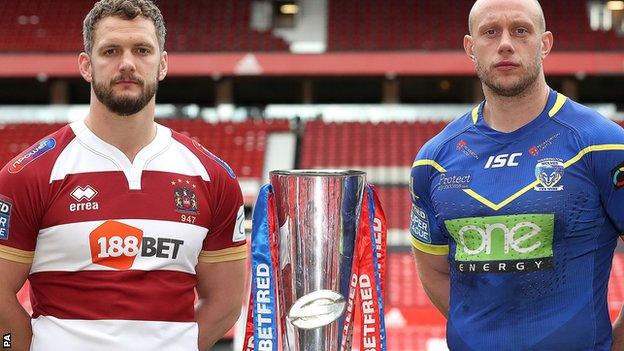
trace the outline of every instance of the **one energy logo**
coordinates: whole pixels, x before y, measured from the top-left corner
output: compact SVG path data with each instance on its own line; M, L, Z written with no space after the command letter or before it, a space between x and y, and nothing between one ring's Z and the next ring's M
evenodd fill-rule
M35 146L19 155L13 160L11 162L7 170L11 173L17 173L29 164L49 151L55 148L56 144L56 140L53 138L50 138L43 140Z
M551 268L553 264L553 253L552 249L554 228L554 214L520 214L516 215L463 218L445 221L445 225L456 243L455 257L456 267L460 272L505 272L541 270Z
M183 240L162 237L156 238L144 236L141 229L116 221L110 220L105 222L90 233L90 248L93 263L116 269L127 269L131 268L137 256L148 257L153 257L165 259L176 259L179 253L180 247L184 244Z

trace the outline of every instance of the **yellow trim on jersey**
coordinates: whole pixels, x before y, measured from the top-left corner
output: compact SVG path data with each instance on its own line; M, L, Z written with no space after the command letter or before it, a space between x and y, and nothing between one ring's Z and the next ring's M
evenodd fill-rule
M483 204L492 209L497 211L528 191L529 191L539 184L539 180L536 180L526 186L510 196L498 204L492 202L470 189L464 189L464 192ZM604 144L602 145L597 145L589 146L583 149L576 155L564 163L564 168L567 168L577 162L587 153L598 151L607 151L620 150L624 151L624 144Z
M564 95L558 92L557 97L555 103L548 113L550 117L553 117L563 106L567 99L568 98Z
M0 245L0 258L20 263L32 263L34 258L34 251L27 251L14 248L2 245Z
M557 97L555 102L551 109L548 111L549 117L553 117L562 108L564 104L567 100L566 96L560 93L557 93ZM473 124L476 124L478 120L478 113L480 105L478 105L472 109L471 114Z
M598 151L607 151L620 150L624 150L624 144L604 144L602 145L595 145L589 146L580 151L576 156L569 160L564 163L564 167L568 167L576 162L586 154L591 152Z
M248 255L247 243L245 245L214 251L206 251L202 250L199 255L199 261L206 263L215 263L231 261L246 259Z
M433 167L437 170L442 173L446 172L446 171L440 164L433 160L427 159L423 159L421 160L417 160L413 163L412 167L422 166L427 165L429 165Z
M473 124L476 124L478 120L478 112L480 104L474 108L473 109L471 113Z
M510 203L514 200L532 189L539 184L539 180L535 180L535 181L531 183L515 193L510 196L498 204L495 204L477 193L471 189L464 189L465 194L466 193L478 201L496 211L497 211Z
M411 236L411 242L413 247L418 250L423 252L435 255L447 255L449 252L449 245L435 245L424 243L418 240Z
M498 204L494 203L471 189L462 189L465 193L484 205L496 211L497 211L504 207L522 195L531 190L540 183L539 180L535 180L502 201ZM569 167L578 161L585 155L591 152L606 151L613 151L617 150L624 151L624 144L604 144L600 145L594 145L584 148L573 157L564 163L564 169ZM430 165L443 174L446 170L439 164L433 160L424 159L415 161L413 167L426 165ZM564 103L567 98L562 95ZM564 104L561 102L559 108ZM553 111L554 107L550 110Z

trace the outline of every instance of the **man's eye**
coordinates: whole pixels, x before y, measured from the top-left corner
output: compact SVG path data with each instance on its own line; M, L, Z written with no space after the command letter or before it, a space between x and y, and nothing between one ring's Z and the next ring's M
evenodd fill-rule
M524 28L520 28L516 29L516 32L519 34L523 35L528 33L528 30Z
M112 55L116 53L116 49L112 49L112 48L110 49L106 49L104 52L105 55Z
M485 35L492 36L496 34L496 30L494 29L488 29L490 30L486 30L484 33Z
M146 55L150 53L150 50L146 48L138 48L137 51L139 54Z

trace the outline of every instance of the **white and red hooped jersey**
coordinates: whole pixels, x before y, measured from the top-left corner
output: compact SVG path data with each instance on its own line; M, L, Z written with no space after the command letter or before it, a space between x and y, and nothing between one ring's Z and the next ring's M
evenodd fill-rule
M156 138L138 153L132 164L124 154L92 133L81 120L60 129L7 164L0 173L0 258L32 264L30 273L33 337L31 350L197 350L198 327L194 320L194 288L197 282L195 268L198 262L219 262L244 259L247 255L242 194L234 173L226 164L193 140L158 124Z

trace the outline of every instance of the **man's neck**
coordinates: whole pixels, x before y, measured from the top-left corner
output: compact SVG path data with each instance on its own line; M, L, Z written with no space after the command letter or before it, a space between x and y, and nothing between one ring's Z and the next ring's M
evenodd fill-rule
M528 88L522 93L516 96L506 97L495 94L485 86L483 88L486 101L483 111L483 115L486 123L493 129L502 132L512 132L527 124L538 116L544 108L548 100L549 92L549 88L544 80L538 79L534 85Z
M126 155L126 156L132 163L140 150L150 143L156 137L156 126L154 122L154 115L155 105L153 101L149 103L146 107L135 115L127 116L120 116L111 112L103 105L98 101L94 102L92 101L89 114L85 120L87 127L102 140L114 146Z

